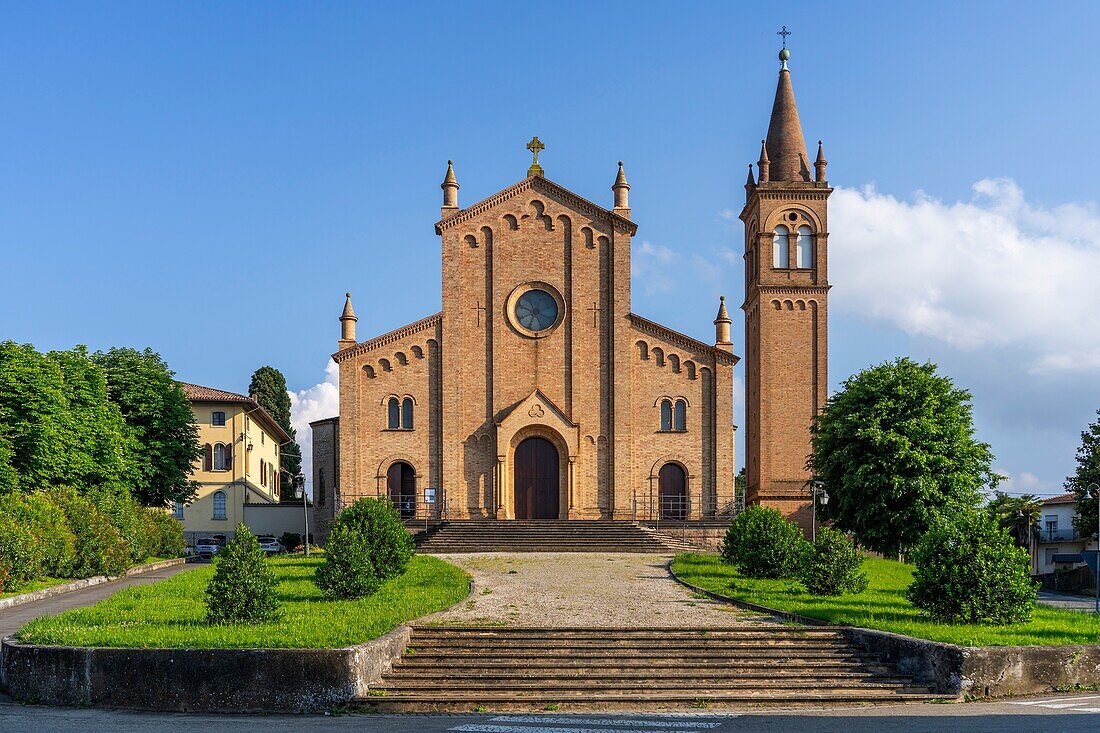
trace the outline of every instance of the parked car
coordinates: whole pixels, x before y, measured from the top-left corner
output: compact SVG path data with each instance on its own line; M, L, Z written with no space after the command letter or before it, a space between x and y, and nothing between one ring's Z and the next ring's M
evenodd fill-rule
M204 559L209 559L219 552L223 545L219 543L213 538L203 538L198 540L195 545L195 554Z
M261 548L267 555L276 555L285 552L285 549L281 543L273 536L257 536Z

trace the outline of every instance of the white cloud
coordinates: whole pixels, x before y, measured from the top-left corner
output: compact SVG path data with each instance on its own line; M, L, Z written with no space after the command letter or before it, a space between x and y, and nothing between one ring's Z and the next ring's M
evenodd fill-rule
M662 245L656 245L644 240L633 252L633 276L636 281L641 284L645 295L652 295L660 293L671 293L675 291L677 285L677 281L674 275L670 274L669 269L680 259L680 255L675 251Z
M873 187L836 190L830 203L830 279L835 286L832 307L898 328L908 334L941 341L963 351L1003 349L1032 373L1047 374L1100 369L1100 331L1093 317L1100 312L1100 289L1095 285L1100 268L1100 213L1092 205L1068 204L1050 208L1028 202L1022 190L1010 179L983 179L973 186L974 196L967 202L945 203L919 192L909 201L878 193Z
M312 432L309 423L320 419L337 416L339 412L339 366L333 361L329 360L325 370L325 380L311 387L297 392L288 391L291 402L291 423L297 434L297 438L302 450L302 470L312 495L311 485L312 481Z

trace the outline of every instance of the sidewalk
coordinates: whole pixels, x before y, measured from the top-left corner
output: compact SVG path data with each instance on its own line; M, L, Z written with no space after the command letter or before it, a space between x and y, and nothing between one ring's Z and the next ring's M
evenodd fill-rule
M1038 603L1047 606L1066 610L1070 610L1093 613L1095 606L1095 598L1093 597L1070 594L1066 594L1049 591L1039 591L1038 596Z
M113 581L65 593L52 597L0 610L0 639L13 634L26 623L40 616L57 614L71 609L92 605L123 589L136 586L145 585L171 577L181 572L196 568L196 564L182 564L129 576Z

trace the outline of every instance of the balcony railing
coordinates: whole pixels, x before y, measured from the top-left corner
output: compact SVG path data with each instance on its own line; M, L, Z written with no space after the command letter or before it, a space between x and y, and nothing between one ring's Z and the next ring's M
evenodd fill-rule
M1038 534L1039 543L1046 544L1065 542L1072 542L1087 539L1091 539L1091 535L1083 535L1073 528L1049 530L1047 529L1039 529Z

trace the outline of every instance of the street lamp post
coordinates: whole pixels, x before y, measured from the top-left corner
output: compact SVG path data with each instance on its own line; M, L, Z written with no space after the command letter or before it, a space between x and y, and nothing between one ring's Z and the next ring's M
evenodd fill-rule
M823 506L828 504L829 498L822 481L812 481L811 486L812 509L811 530L811 540L816 543L816 508L819 498Z
M1096 483L1091 483L1087 488L1094 493L1097 498L1098 508L1098 516L1097 525L1098 529L1097 538L1097 555L1095 556L1096 566L1094 570L1095 600L1094 613L1100 614L1100 486Z
M304 545L305 555L308 557L310 553L309 536L309 527L307 503L306 494L304 490L304 476L299 475L294 478L295 492L295 498L301 498L303 502L304 528Z

